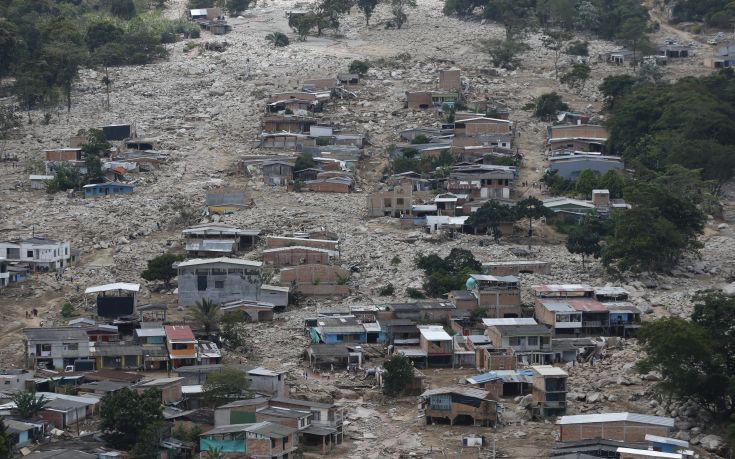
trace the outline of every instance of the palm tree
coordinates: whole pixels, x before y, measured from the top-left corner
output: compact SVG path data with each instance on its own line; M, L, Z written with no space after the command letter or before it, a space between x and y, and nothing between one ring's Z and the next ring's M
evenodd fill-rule
M204 328L206 334L209 335L211 331L217 328L220 312L220 304L214 302L208 299L202 299L201 301L197 301L194 306L190 306L190 313L194 321L199 324Z
M270 42L277 47L283 47L288 46L290 42L288 36L280 32L272 32L266 36L266 40Z

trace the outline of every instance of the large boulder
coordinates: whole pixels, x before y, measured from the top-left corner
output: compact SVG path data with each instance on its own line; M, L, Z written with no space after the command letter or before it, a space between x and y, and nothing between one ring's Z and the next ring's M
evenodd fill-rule
M716 435L706 435L700 439L701 446L707 450L712 452L716 452L722 447L724 443L722 438Z
M722 291L725 296L731 297L735 297L735 282L733 282L729 284L722 288Z

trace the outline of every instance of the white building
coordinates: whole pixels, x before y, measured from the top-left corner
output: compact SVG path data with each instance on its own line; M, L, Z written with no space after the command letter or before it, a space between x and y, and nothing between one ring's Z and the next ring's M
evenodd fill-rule
M40 237L33 237L29 239L14 241L4 241L0 242L0 259L4 258L9 263L27 263L33 271L54 271L58 269L66 267L71 259L71 254L70 243L67 241L59 241L47 239Z

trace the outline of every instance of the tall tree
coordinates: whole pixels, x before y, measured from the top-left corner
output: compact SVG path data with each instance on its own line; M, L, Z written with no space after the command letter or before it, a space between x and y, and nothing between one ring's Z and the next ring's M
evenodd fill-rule
M595 172L590 169L584 169L579 175L576 181L575 189L576 193L583 196L587 199L591 197L592 190L597 188L598 184L598 177Z
M404 23L408 22L408 18L406 10L408 8L416 8L417 4L416 0L391 0L391 11L393 15L396 27L399 29L401 29Z
M379 0L357 0L357 5L359 9L363 12L366 21L366 25L368 25L373 12L379 3Z
M202 388L204 397L212 403L217 404L225 403L229 400L236 400L253 398L253 394L249 389L249 383L246 375L244 371L236 367L226 366L220 370L209 374Z
M581 255L583 268L586 268L586 259L589 255L596 259L600 257L601 251L601 247L600 243L602 234L601 225L595 216L588 216L585 220L582 225L576 226L571 229L567 237L566 246L567 250L571 253Z
M3 417L0 417L0 459L9 459L13 457L13 451L12 438L10 433L9 433Z
M560 30L547 30L542 37L542 43L545 48L551 51L554 60L555 78L559 78L558 71L558 62L560 57L568 43L574 36L571 32Z
M533 220L537 220L550 217L553 213L549 208L545 207L542 201L535 197L531 196L520 201L516 205L516 214L517 218L528 218L529 225L528 232L528 249L531 250L531 240L533 233L533 229L532 224Z
M414 368L412 362L406 357L397 353L392 355L389 359L384 362L383 367L385 371L383 378L383 387L384 393L390 396L396 396L402 393L408 385L412 382L414 375Z
M496 243L499 243L502 233L500 226L504 223L512 223L518 220L518 216L515 210L507 205L501 204L496 201L490 201L471 214L466 221L467 225L472 227L476 231L484 231L487 233L491 233Z
M221 305L208 299L203 299L196 302L195 305L189 307L189 312L191 315L194 322L202 326L206 335L209 336L211 332L217 328L217 326L221 311Z
M148 390L140 394L136 391L126 388L102 397L100 408L101 421L100 426L105 442L112 447L117 449L130 450L139 440L146 430L163 421L160 391L156 389Z
M587 80L588 80L591 73L591 68L586 64L574 64L571 69L560 77L559 81L563 84L567 85L570 89L577 89L579 93L583 90Z
M164 282L166 288L169 288L171 280L177 276L177 270L173 268L173 264L184 259L184 256L171 253L165 253L155 257L147 262L147 268L141 273L141 277L146 280L151 281L159 280Z

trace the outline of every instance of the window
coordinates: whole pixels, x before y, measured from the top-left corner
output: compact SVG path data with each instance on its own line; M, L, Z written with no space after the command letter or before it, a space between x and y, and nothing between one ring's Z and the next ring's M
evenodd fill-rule
M519 346L520 344L520 338L518 337L510 337L509 340L509 345L512 346Z
M63 349L66 351L77 351L79 348L79 344L77 343L63 343Z
M175 350L185 350L189 348L189 344L185 343L172 343L172 349Z
M42 344L41 347L41 351L44 352L50 352L51 350L51 344Z
M207 276L205 275L201 275L197 276L197 290L200 291L206 291L207 289Z
M537 346L538 344L538 337L536 336L529 336L527 339L529 347L530 346Z
M32 250L28 250L27 252L27 256L28 258L32 258L33 256L33 252Z
M68 255L69 252L69 248L67 246L65 249L65 255Z
M276 444L276 440L272 438L271 439L271 448L275 448Z
M396 202L397 204L397 206L403 206L404 204L404 199L402 198L397 198Z
M224 287L224 281L215 281L215 288L219 289L223 289Z
M321 412L319 411L311 411L312 420L315 421L320 421L321 419Z

